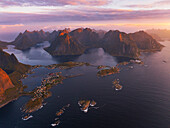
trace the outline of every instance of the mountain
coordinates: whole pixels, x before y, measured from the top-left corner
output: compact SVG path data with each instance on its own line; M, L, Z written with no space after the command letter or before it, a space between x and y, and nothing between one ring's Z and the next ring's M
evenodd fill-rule
M26 30L24 33L20 33L17 37L13 42L10 43L14 45L15 45L16 48L22 50L28 49L29 48L37 44L38 43L40 43L44 41L48 40L49 36L49 32L44 32L43 30L37 31L33 31L31 32Z
M5 71L6 71L8 75L9 75L11 79L14 84L19 84L17 80L19 80L21 78L22 74L23 74L28 71L31 66L23 64L19 62L18 61L14 54L11 54L11 55L5 52L1 49L0 50L0 68L1 68Z
M70 32L70 35L80 41L82 45L86 46L87 47L91 47L95 45L97 44L95 43L98 43L100 39L99 34L93 31L92 29L88 28L82 29L84 28L80 28L76 29Z
M152 38L153 38L157 41L164 41L164 40L160 38L157 34L151 33L148 34L152 36Z
M140 32L130 33L129 35L133 41L134 41L138 48L142 51L160 51L163 47L164 46L159 43L154 39L150 35L143 31L138 31Z
M1 62L0 60L0 66L2 69L7 71L8 72L13 72L15 69L17 64L18 66L19 62L18 61L14 54L9 55L9 54L1 50L3 49L0 49L0 50L0 58Z
M1 74L0 75L0 88L1 94L2 96L2 91L4 96L0 98L0 107L4 106L6 104L19 96L20 91L24 90L22 84L20 80L22 77L22 75L26 73L31 67L31 66L23 64L19 62L18 61L14 54L11 54L11 55L5 52L1 49L0 50L0 73L3 73ZM4 73L5 72L7 73Z
M139 56L141 52L145 51L149 52L154 51L159 51L161 50L163 46L154 39L150 35L143 31L132 33L129 34L115 30L116 31L111 30L105 33L103 30L103 32L99 31L103 34L100 35L98 32L88 28L82 29L84 28L79 28L69 32L71 31L64 30L60 30L58 35L55 40L55 41L52 42L50 47L44 49L49 53L54 56L59 55L78 55L83 54L84 51L90 48L102 48L108 53L111 55L116 56L123 56L135 58Z
M101 41L100 46L101 47L105 50L105 52L109 53L110 55L117 56L122 56L133 57L131 58L135 57L138 57L139 55L139 50L135 43L130 37L128 34L118 31L119 30L114 31L110 30L110 31L106 33Z
M53 32L49 34L48 38L49 42L53 42L55 40L59 33L59 31L54 30Z
M0 68L0 103L3 99L3 97L6 90L10 88L14 88L14 86L6 72Z
M54 56L65 55L79 55L83 53L85 49L85 47L75 38L71 36L70 37L69 31L65 30L64 31L60 31L59 35L56 38L51 44L50 47L44 49L52 55Z
M163 40L170 40L170 30L164 29L150 29L146 30L147 33L151 35L155 34L161 38Z
M145 32L141 31L133 33L128 34L117 30L115 31L111 30L107 32L100 30L96 30L88 28L79 28L72 31L69 29L60 30L56 31L55 30L51 33L47 32L42 31L44 30L30 32L26 30L23 34L21 32L18 36L18 37L11 43L15 45L17 49L19 49L23 50L31 47L38 43L45 41L49 41L51 43L50 47L44 49L48 52L53 56L66 55L78 55L82 54L86 50L90 48L97 48L102 47L105 51L114 56L139 57L141 51L159 51L161 50L163 46L159 43L151 36Z
M0 48L4 49L7 48L8 43L6 42L0 41Z
M94 30L96 29L92 30L97 33L99 36L99 38L103 38L104 36L107 32L108 31L100 30Z
M0 107L1 107L13 100L17 98L20 94L19 94L23 89L23 88L22 84L20 80L22 77L22 75L26 73L31 67L31 66L23 64L19 62L18 61L14 54L11 54L11 55L5 52L1 49L0 50Z

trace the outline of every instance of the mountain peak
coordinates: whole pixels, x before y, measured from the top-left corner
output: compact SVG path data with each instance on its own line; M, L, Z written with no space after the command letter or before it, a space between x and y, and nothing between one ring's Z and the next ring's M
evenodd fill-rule
M70 31L70 29L68 30L69 29L65 29L63 30L59 30L59 36L62 36L67 33L67 35Z
M31 31L25 30L24 33L29 33Z
M92 29L90 28L86 28L83 30L87 31L92 32Z

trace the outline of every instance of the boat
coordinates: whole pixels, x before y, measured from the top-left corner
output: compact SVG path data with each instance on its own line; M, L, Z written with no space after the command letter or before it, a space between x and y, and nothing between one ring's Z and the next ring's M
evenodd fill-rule
M55 120L58 120L60 118L55 118Z
M118 84L116 85L115 86L115 90L121 90L122 88L122 86Z
M50 125L53 127L54 127L60 124L60 120L56 120L58 121L54 121L56 122Z
M41 105L39 109L42 109L43 108L43 104L42 107Z
M90 102L90 106L92 106L92 107L96 105L96 102L94 100Z
M64 112L61 108L60 111L59 110L56 114L57 116L61 116Z
M31 115L27 115L23 117L22 120L26 121L27 120L28 120L34 116Z
M130 70L131 69L135 68L133 66L129 66Z
M88 112L88 106L86 109L82 108L81 107L82 112L83 110L85 114L86 113Z

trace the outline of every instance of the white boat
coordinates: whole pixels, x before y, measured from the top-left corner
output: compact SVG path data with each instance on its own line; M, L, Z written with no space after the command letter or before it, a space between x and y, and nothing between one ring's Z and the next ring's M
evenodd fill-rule
M129 66L130 70L131 69L135 68L133 66Z
M54 127L60 124L60 120L58 120L54 123L50 125L53 127Z
M96 104L95 100L94 102L91 102L90 105L92 107L94 107Z
M84 111L84 113L87 113L88 111L88 107L84 110L81 108L81 111Z
M21 119L25 121L31 119L29 118L33 118L33 116L32 115L28 115L24 117Z
M97 104L93 105L95 104L90 104L91 107L93 107Z
M58 124L51 124L52 127L54 127Z
M39 109L42 109L43 108L43 104L42 107L41 105Z
M119 88L115 88L116 92L117 91L122 89L122 86L121 88L117 89Z

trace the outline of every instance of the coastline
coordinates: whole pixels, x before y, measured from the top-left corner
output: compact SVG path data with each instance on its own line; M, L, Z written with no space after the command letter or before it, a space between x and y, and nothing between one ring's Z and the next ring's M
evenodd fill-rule
M18 96L18 97L10 100L1 105L0 106L0 110L2 108L11 102L12 102L18 99L20 96Z

